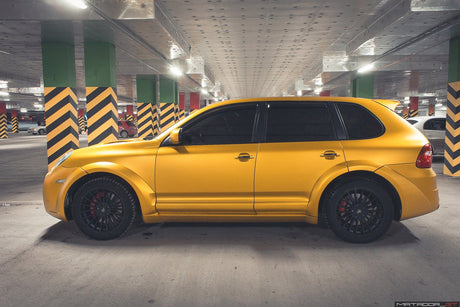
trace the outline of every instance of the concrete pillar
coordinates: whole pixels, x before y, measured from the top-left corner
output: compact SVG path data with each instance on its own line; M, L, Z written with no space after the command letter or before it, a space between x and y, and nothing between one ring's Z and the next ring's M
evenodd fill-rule
M12 133L19 133L18 116L18 110L11 110L11 117L12 129Z
M137 95L137 108L138 130L138 137L141 138L152 137L158 135L157 122L157 107L156 76L152 75L136 75Z
M196 111L200 109L200 93L198 92L191 92L190 95L190 114L192 114Z
M419 102L419 97L410 97L409 100L409 117L414 117L418 116Z
M319 96L323 97L321 96L330 96L330 91L328 90L324 90L320 92L319 95Z
M359 76L352 80L352 97L370 98L374 98L374 74L369 74L365 75Z
M435 105L433 104L429 104L428 109L428 116L434 116L435 114Z
M450 40L449 53L448 83L446 120L446 133L445 142L446 144L444 158L444 174L457 177L460 177L460 36L458 36L460 32L460 27L457 27L457 36L453 38Z
M88 120L88 144L89 146L118 140L118 116L116 86L116 70L115 47L109 43L101 42L85 41L84 46L85 69L86 89L86 107Z
M42 57L45 105L45 113L47 132L47 145L48 167L49 171L55 165L64 154L79 147L77 112L77 99L75 90L76 84L75 61L73 38L73 26L72 22L47 22L42 24Z
M7 115L6 106L6 103L4 102L0 102L0 139L7 138L8 138Z
M85 110L86 109L78 109L78 118L79 132L80 134L85 132L86 130Z
M409 117L409 111L407 107L405 106L403 107L402 116L404 119L408 119Z
M179 86L177 81L174 82L175 90L174 88L175 100L175 122L178 122L180 119L180 115L179 98Z
M160 128L161 132L162 132L172 126L175 122L175 99L176 95L175 90L175 81L168 78L164 76L160 76L159 81L159 85L160 91L159 95L160 111Z
M133 111L133 105L127 105L126 108L126 120L132 122L134 122Z

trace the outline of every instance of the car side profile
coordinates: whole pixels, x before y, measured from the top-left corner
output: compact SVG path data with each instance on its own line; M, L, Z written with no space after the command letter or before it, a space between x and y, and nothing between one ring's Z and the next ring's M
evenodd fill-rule
M435 174L431 168L432 153L430 144L420 132L384 105L384 101L355 98L323 97L284 97L235 100L213 104L180 121L151 140L135 140L92 146L67 153L46 176L44 183L44 203L48 213L64 221L74 220L81 231L92 238L100 240L113 239L125 233L139 214L145 223L203 221L207 222L270 221L303 222L328 225L336 235L346 241L360 243L370 242L382 236L389 228L393 220L402 220L432 212L438 208L438 193Z
M133 137L137 134L137 127L133 122L129 121L119 120L118 123L118 130L120 137L124 138Z
M433 150L433 155L442 156L444 155L445 145L446 121L446 116L421 116L419 117L412 117L407 120L409 122L426 136L432 146Z

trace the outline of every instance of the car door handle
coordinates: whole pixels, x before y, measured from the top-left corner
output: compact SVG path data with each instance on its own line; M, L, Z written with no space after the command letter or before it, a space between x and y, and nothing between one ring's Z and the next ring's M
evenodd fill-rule
M237 159L241 159L239 160L250 159L254 159L254 156L249 154L250 153L240 153L239 155L234 158Z
M334 159L334 158L339 156L340 155L335 152L335 151L330 150L328 151L323 152L320 156L325 158L328 159Z

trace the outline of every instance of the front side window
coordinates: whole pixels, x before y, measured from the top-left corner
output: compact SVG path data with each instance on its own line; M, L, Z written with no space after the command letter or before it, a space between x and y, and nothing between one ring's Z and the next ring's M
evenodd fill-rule
M326 104L313 102L312 103L300 102L278 102L269 104L268 112L267 133L266 142L294 142L317 141L323 141L335 139L335 135L330 113Z
M382 135L385 131L382 123L369 111L365 108L356 104L340 103L337 104L348 134L348 138L353 140L360 139L366 139L375 138Z
M238 144L251 143L252 139L256 109L255 104L250 106L228 107L221 110L212 111L208 114L203 114L191 123L183 128L182 133L183 145L202 145L225 144Z

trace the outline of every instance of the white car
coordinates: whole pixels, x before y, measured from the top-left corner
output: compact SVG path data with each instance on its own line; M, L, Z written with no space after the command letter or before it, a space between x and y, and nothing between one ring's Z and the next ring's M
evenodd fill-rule
M442 116L421 116L419 117L414 117L407 119L410 123L425 135L432 145L433 149L433 155L444 155L445 142L446 124L446 117Z
M28 130L28 133L31 133L35 135L37 134L41 135L46 134L46 126L41 125L39 126L30 127Z

